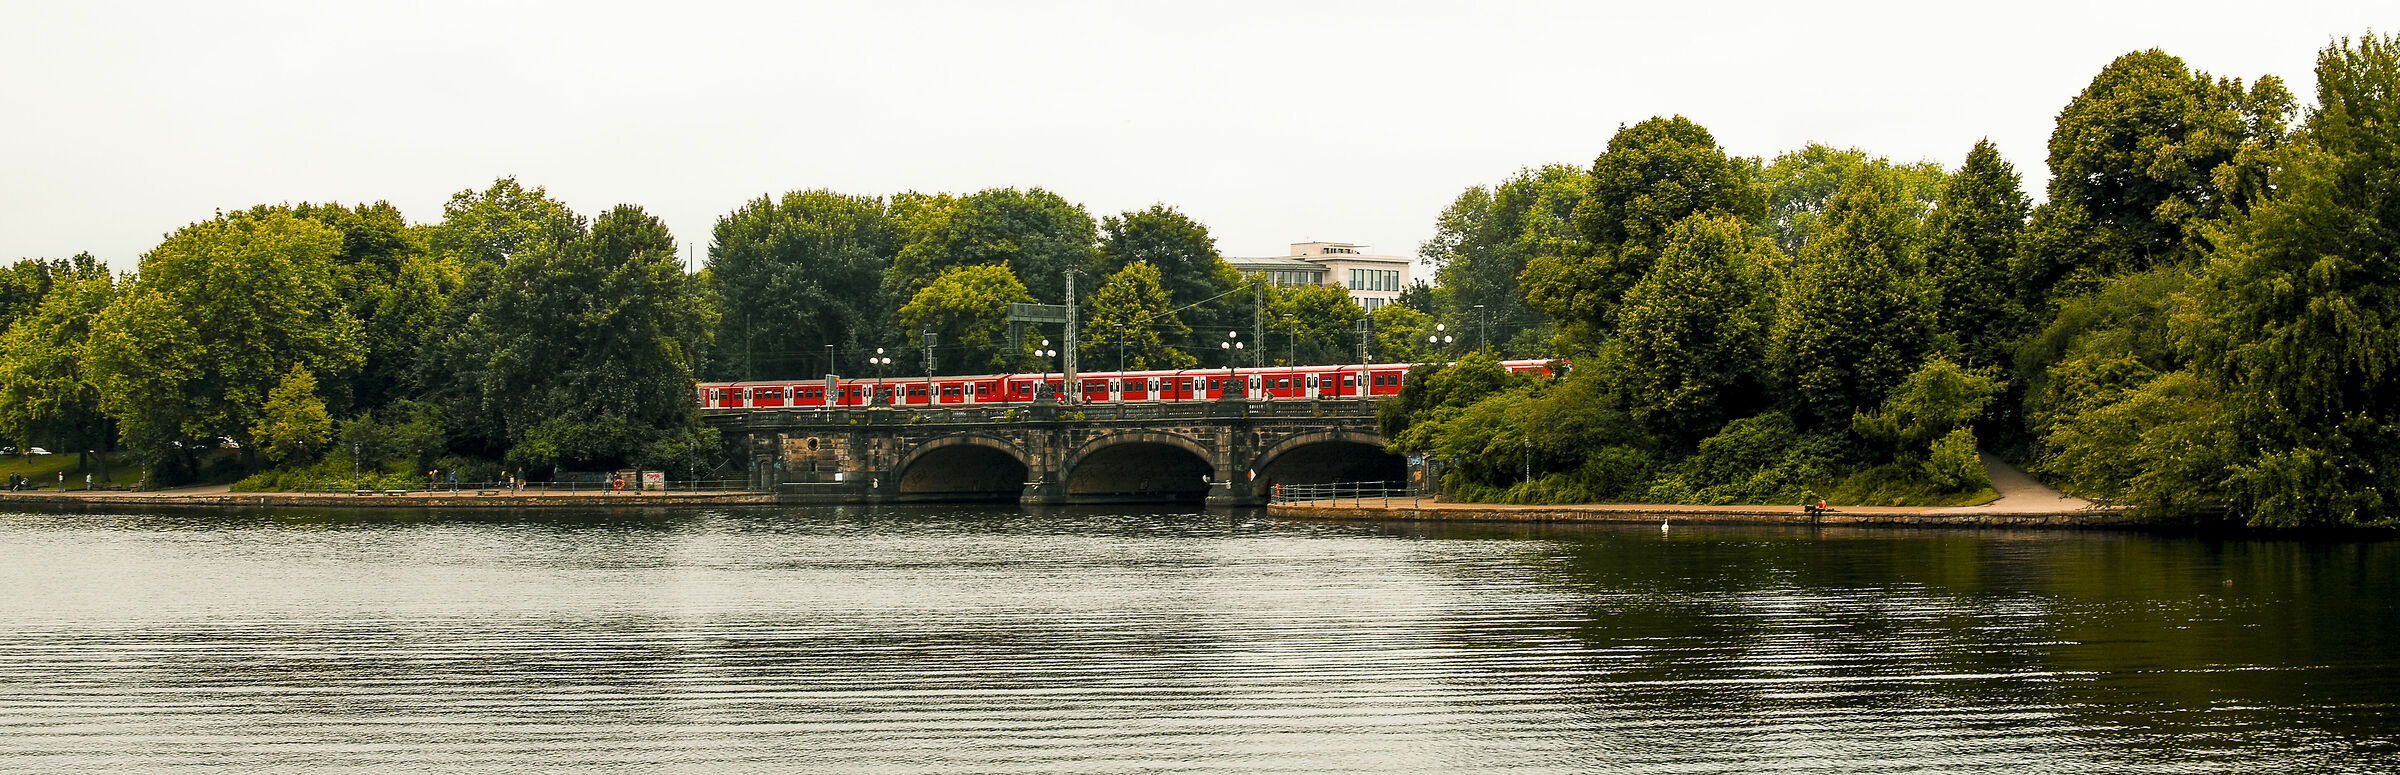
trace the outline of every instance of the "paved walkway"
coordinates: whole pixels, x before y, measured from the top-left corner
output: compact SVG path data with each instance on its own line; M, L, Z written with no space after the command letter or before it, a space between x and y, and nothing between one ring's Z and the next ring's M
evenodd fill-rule
M1979 505L1938 509L1935 513L1981 513L2004 514L2053 513L2092 509L2092 501L2063 494L2042 484L2020 469L1988 453L1980 453L1980 458L1998 499Z
M1637 521L1752 522L1833 524L1871 523L1979 525L2093 525L2121 521L2121 510L2094 508L2090 501L2058 493L1998 458L1987 454L1980 456L1998 498L1973 506L1837 506L1822 516L1809 516L1797 505L1755 504L1705 505L1625 503L1556 505L1522 505L1440 502L1429 497L1300 502L1270 506L1270 513L1292 516L1355 519L1395 519L1630 522Z
M117 490L45 489L0 492L0 507L87 509L108 506L195 506L410 507L414 508L467 506L488 507L678 505L719 505L773 503L773 494L736 491L668 491L660 492L528 489L520 492L505 489L409 490L393 496L380 489L363 496L350 491L310 493L236 493L225 484L144 491Z

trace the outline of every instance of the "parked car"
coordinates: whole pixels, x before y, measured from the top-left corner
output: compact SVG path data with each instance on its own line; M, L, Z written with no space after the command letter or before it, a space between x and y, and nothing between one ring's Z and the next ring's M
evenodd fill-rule
M53 454L43 448L39 447L31 447L26 450L26 454L39 456Z

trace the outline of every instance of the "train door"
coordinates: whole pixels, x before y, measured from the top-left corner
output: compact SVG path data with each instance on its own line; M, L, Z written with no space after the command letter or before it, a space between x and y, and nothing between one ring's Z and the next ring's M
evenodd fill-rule
M1317 397L1319 393L1320 374L1310 373L1305 376L1305 386L1302 395L1306 397Z

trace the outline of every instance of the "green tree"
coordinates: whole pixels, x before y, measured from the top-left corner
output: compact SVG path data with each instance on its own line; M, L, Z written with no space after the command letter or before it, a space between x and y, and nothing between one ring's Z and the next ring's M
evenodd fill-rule
M1534 256L1580 255L1586 252L1571 216L1592 184L1588 171L1569 165L1551 165L1524 171L1493 187L1474 186L1465 191L1436 219L1436 235L1419 246L1419 256L1432 266L1447 297L1444 307L1419 306L1422 311L1456 320L1480 305L1490 321L1492 341L1509 342L1540 323L1540 315L1528 305L1519 277ZM1404 303L1425 304L1404 295Z
M76 273L86 267L99 265L97 258L85 251L69 259L50 260L34 259L20 260L0 270L0 331L33 314L42 304L61 275Z
M427 241L431 250L458 262L464 271L482 264L498 264L541 243L571 237L582 228L581 220L565 205L549 197L541 186L527 190L512 176L497 178L492 185L481 191L470 189L455 193L444 206L444 218L427 232Z
M665 225L636 206L621 205L595 219L588 230L573 229L562 239L544 242L510 257L505 265L477 270L462 293L444 337L429 345L429 358L458 364L445 373L452 385L434 394L448 398L451 408L444 413L464 451L489 455L502 444L509 465L534 467L665 463L656 450L681 445L700 431L692 398L694 350L714 321L699 300Z
M1587 241L1603 245L1630 244L1652 248L1660 247L1671 225L1693 214L1720 212L1748 221L1760 220L1765 210L1765 190L1755 183L1749 166L1725 155L1708 130L1681 116L1671 118L1655 117L1619 131L1592 166L1590 192L1572 211L1573 222Z
M342 234L337 230L294 215L285 207L229 214L180 229L142 258L139 274L93 321L85 368L99 394L101 410L115 420L126 445L155 462L176 458L226 435L248 444L270 392L297 366L319 374L349 375L365 359L360 327L339 296L335 282Z
M1375 362L1421 363L1434 360L1438 357L1424 339L1433 331L1434 321L1430 315L1409 306L1398 304L1385 304L1370 313L1373 330L1374 344L1370 359Z
M1537 256L1530 260L1520 278L1529 302L1546 313L1557 327L1561 355L1596 352L1612 330L1614 310L1621 296L1646 274L1671 225L1694 214L1722 214L1752 223L1764 217L1765 190L1753 182L1753 172L1746 163L1727 157L1707 130L1680 116L1672 118L1653 118L1619 131L1593 165L1591 189L1572 211L1572 221L1590 247L1577 255Z
M1859 437L1886 444L1898 461L1920 463L1931 477L1949 488L1988 486L1977 465L1973 473L1962 473L1957 459L1962 445L1967 459L1975 456L1976 440L1969 426L2004 387L1993 369L1970 370L1937 355L1929 359L1886 398L1878 410L1853 416L1852 429Z
M1260 353L1266 363L1301 364L1348 363L1357 360L1358 324L1366 313L1345 290L1335 286L1299 285L1271 289L1266 309L1268 341L1252 344L1263 348Z
M2030 206L2020 187L2020 177L1988 139L1976 142L1959 171L1942 184L1936 208L1926 220L1925 273L1938 331L1949 340L1963 361L1971 367L2006 367L2023 332L2025 313L2015 297L2010 268Z
M296 366L270 392L249 435L269 461L305 461L314 453L320 453L333 428L333 420L318 390L315 378L305 366Z
M1772 312L1771 273L1780 260L1770 240L1749 238L1747 224L1723 215L1689 217L1670 230L1666 246L1648 274L1626 295L1619 314L1618 336L1604 365L1626 388L1633 415L1664 437L1693 441L1713 433L1726 419L1745 416L1763 408L1766 331Z
M894 197L893 209L901 230L902 246L884 282L895 298L910 298L941 275L959 267L993 265L1006 266L1030 292L1048 303L1062 302L1066 272L1093 264L1098 236L1092 217L1083 208L1045 190L991 189L961 197L906 194Z
M2329 45L2317 57L2317 99L2294 143L2274 153L2268 195L2225 228L2198 290L2199 309L2186 334L2199 368L2230 409L2235 450L2229 485L2231 504L2258 524L2287 525L2318 523L2389 524L2400 520L2400 264L2400 176L2400 46L2400 37L2370 35Z
M86 253L57 265L39 305L0 334L0 433L20 447L31 446L37 438L49 442L51 446L79 450L109 450L114 439L113 427L99 408L99 395L83 365L93 319L110 305L117 287L108 269Z
M1029 365L1024 350L1011 351L1007 336L1007 305L1034 302L1033 294L1003 265L969 265L951 269L914 294L898 311L895 320L914 347L923 347L920 332L930 327L938 336L938 349L943 358L936 371L962 374L985 369L1015 371Z
M715 338L726 349L710 368L715 377L727 379L787 379L822 374L826 366L819 348L830 343L845 353L857 353L885 342L889 307L879 287L898 247L898 234L880 199L816 190L755 199L717 221L707 267L722 310Z
M386 202L351 206L307 203L281 208L334 229L341 234L341 249L333 258L334 286L351 318L359 322L364 361L349 375L338 375L321 391L333 408L381 406L402 394L420 344L438 323L449 298L461 281L455 260L430 255L424 230L412 228L395 207ZM264 215L270 207L253 207L253 215Z
M1227 292L1240 282L1239 273L1223 260L1207 227L1167 205L1154 205L1148 209L1102 218L1095 274L1108 278L1139 262L1154 267L1170 302L1176 306L1195 304Z
M1198 362L1193 356L1169 343L1190 340L1191 330L1176 316L1158 269L1139 260L1114 273L1092 297L1082 329L1081 356L1086 363L1122 363L1124 368L1139 370L1189 368Z
M1896 177L1905 196L1916 205L1916 214L1921 217L1935 203L1936 193L1946 177L1938 165L1928 161L1895 166L1860 149L1837 149L1814 142L1802 148L1781 154L1761 170L1758 179L1768 192L1764 229L1786 255L1796 255L1806 243L1809 232L1852 169L1865 164L1885 164Z
M1919 364L1928 349L1929 315L1914 284L1913 208L1892 177L1876 166L1854 170L1819 222L1779 303L1772 341L1775 365L1805 410L1803 427L1845 428L1855 413L1873 408Z
M2217 79L2188 69L2181 59L2155 49L2128 53L2111 62L2061 111L2049 141L2049 200L2038 211L2019 268L2030 307L2047 308L2055 299L2090 291L2105 277L2140 271L2161 263L2192 266L2209 246L2204 234L2210 224L2247 208L2258 172L2235 164L2245 146L2268 151L2280 144L2294 100L2278 79L2267 75L2246 89L2239 79Z

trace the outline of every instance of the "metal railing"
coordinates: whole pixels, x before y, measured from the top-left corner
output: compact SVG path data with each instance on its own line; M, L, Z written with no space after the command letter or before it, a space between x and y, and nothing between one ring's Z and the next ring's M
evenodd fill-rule
M461 481L454 484L446 481L431 485L424 482L401 484L389 482L323 482L280 489L275 492L356 494L419 493L461 494L470 495L491 492L502 494L527 494L565 492L606 493L637 491L638 484L628 481L623 489L614 488L607 479L593 480L566 479L561 481L527 482L520 485L499 481ZM760 491L745 479L708 479L704 480L667 480L663 492L736 492Z
M1395 499L1413 499L1425 494L1402 483L1387 481L1308 484L1278 484L1271 489L1269 501L1274 504L1313 503L1319 505L1364 505L1373 504L1387 506Z
M1214 419L1231 415L1250 418L1373 418L1378 400L1373 398L1282 399L1227 402L1208 400L1064 403L1052 405L1020 403L916 407L783 407L707 409L704 414L759 427L797 423L821 425L920 424L985 424L1031 422L1103 422L1157 420Z

